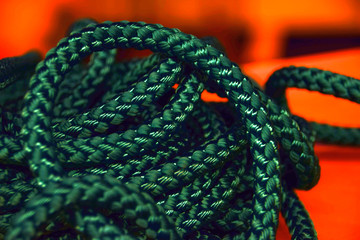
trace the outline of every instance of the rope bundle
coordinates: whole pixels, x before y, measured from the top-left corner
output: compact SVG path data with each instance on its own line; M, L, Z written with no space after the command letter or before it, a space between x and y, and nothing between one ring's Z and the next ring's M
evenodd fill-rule
M70 35L59 42L36 67L35 74L32 70L40 58L35 53L0 61L1 114L0 157L1 166L0 179L0 232L8 239L266 239L274 239L280 210L294 239L317 239L312 221L292 189L310 189L319 181L320 169L313 147L315 140L341 144L360 145L359 129L347 129L311 123L290 114L287 108L284 93L286 87L307 88L360 102L360 84L358 80L319 70L292 67L277 71L271 77L264 92L243 74L237 65L229 60L216 43L210 39L201 40L178 30L140 22L107 22L95 25L83 20L75 25ZM155 53L147 57L126 62L116 61L116 52L126 48L149 49ZM205 103L199 97L205 88L229 99L228 103ZM81 60L90 55L90 63Z

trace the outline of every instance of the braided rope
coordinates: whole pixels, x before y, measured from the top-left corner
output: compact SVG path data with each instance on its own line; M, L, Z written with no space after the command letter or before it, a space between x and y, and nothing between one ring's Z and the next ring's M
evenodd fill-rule
M346 76L314 68L297 67L291 66L277 70L273 73L266 84L265 92L279 104L286 108L287 108L287 102L285 96L285 92L286 88L291 87L306 89L311 91L315 91L352 101L356 103L360 103L360 81L351 77ZM345 128L310 122L311 127L316 133L316 140L320 142L336 144L355 145L360 145L360 129L356 128Z
M227 58L219 42L209 38L202 40L174 29L140 22L107 22L99 24L87 20L74 24L68 37L61 40L36 67L26 94L15 102L13 108L1 107L0 161L2 166L0 173L0 231L8 239L84 239L275 239L280 209L295 239L316 239L316 232L306 211L293 192L293 188L310 189L319 181L320 167L313 148L315 137L324 139L332 136L319 137L319 128L289 113L285 106L281 106L272 92L266 94L246 76L242 74L238 66ZM123 62L115 61L116 52L124 48L149 49L155 53L146 58ZM229 99L229 103L205 103L199 98L204 88ZM0 91L4 91L23 79L15 79L10 82L6 80ZM346 144L355 142L339 138L334 142ZM350 90L351 99L357 101L356 91ZM86 64L80 61L90 55L90 62ZM5 70L4 75L8 80L11 74ZM273 89L290 86L283 83ZM271 78L268 85L279 83ZM344 98L344 91L337 87L340 93ZM173 89L174 84L178 84L177 90Z

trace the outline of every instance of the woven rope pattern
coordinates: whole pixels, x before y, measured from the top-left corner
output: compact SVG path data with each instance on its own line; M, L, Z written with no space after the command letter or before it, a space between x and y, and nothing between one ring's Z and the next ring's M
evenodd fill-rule
M315 91L352 101L356 103L360 103L360 81L351 77L346 76L314 68L297 67L289 66L278 70L273 73L266 84L265 93L273 98L272 99L285 108L287 108L285 93L286 88L293 87ZM317 141L327 143L346 145L360 145L360 129L356 128L342 128L313 122L310 123L311 127L316 133L317 137Z
M284 88L298 85L287 82L287 77L271 77L265 93L240 71L239 67L227 58L221 45L211 38L201 40L178 30L140 22L107 22L97 25L86 19L74 25L69 34L37 65L26 92L11 105L1 107L0 161L2 166L0 196L0 232L8 239L145 239L275 239L280 209L295 239L316 239L316 232L306 211L292 189L310 189L319 181L320 167L313 149L315 139L331 139L332 128L321 136L322 129L290 113L276 98L284 93ZM155 53L148 57L124 62L116 62L116 52L126 48L149 49ZM21 78L10 71L4 71L5 78L0 80L1 91L5 92L32 73L29 67ZM337 92L326 92L358 102L360 96L344 82L335 82ZM229 103L206 103L199 98L204 88L228 98ZM38 58L18 57L30 66L35 66ZM340 138L335 143L345 144L357 142ZM314 89L310 83L312 90L322 91L323 84ZM323 78L316 75L315 81L324 82ZM90 55L89 64L81 60ZM10 68L20 68L15 61ZM175 91L174 84L179 84ZM8 67L1 62L0 66Z

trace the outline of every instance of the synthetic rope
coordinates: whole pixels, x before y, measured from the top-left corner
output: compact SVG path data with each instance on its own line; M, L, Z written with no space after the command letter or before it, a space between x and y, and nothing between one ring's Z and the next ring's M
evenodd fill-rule
M108 22L97 24L85 19L73 25L68 35L40 61L33 53L0 61L0 96L10 96L11 91L18 89L19 96L15 98L2 97L1 114L0 156L1 167L0 174L0 232L9 239L275 239L279 213L283 215L294 239L316 239L316 231L304 207L294 193L294 189L310 189L318 182L320 175L319 163L313 148L315 140L344 144L359 144L359 131L308 123L303 119L292 115L287 109L284 93L286 87L303 87L360 102L358 80L310 69L292 68L273 73L264 92L251 80L243 74L237 65L229 60L219 42L211 38L201 40L178 30L141 22ZM148 57L125 62L116 60L116 52L126 48L149 49L155 53ZM200 97L204 89L229 99L227 103L206 103ZM353 135L332 140L335 131ZM90 55L89 64L81 60Z

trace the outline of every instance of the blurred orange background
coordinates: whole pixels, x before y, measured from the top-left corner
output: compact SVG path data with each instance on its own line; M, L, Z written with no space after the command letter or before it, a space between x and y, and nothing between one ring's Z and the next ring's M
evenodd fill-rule
M0 57L21 54L31 48L39 49L44 53L50 48L56 45L59 39L65 35L66 30L71 23L80 18L91 17L101 22L106 20L117 21L124 20L160 23L168 27L175 27L198 36L209 35L217 36L224 44L229 53L230 58L236 62L244 62L282 57L311 51L330 50L336 47L360 46L360 20L358 16L360 5L359 0L320 0L314 1L306 0L300 1L270 0L229 0L225 1L217 0L208 1L204 0L188 0L176 1L154 0L149 1L143 0L134 1L128 0L80 0L76 1L64 0L39 0L35 2L28 0L18 1L0 1L0 28L2 32L0 38ZM318 47L313 48L314 42ZM303 44L299 43L302 39Z
M64 36L71 23L81 18L89 17L101 22L107 20L114 21L127 20L161 24L167 27L174 27L197 36L215 36L223 43L231 60L239 64L243 71L263 85L271 73L281 67L291 65L316 67L355 77L360 78L360 1L356 0L319 0L315 1L305 0L301 1L269 0L215 0L211 1L199 0L168 1L162 0L140 1L122 0L80 0L76 1L64 0L41 0L35 1L24 0L20 1L0 1L0 58L24 54L31 49L38 49L43 55ZM317 144L316 149L322 168L322 174L319 184L313 189L307 192L297 192L309 211L319 235L319 239L360 239L360 222L357 218L360 214L360 181L357 175L360 171L360 148L328 146ZM291 111L312 121L350 127L360 127L360 105L333 97L303 90L288 89L287 94ZM289 233L281 220L277 239L289 239ZM206 100L222 100L211 95L203 95Z

